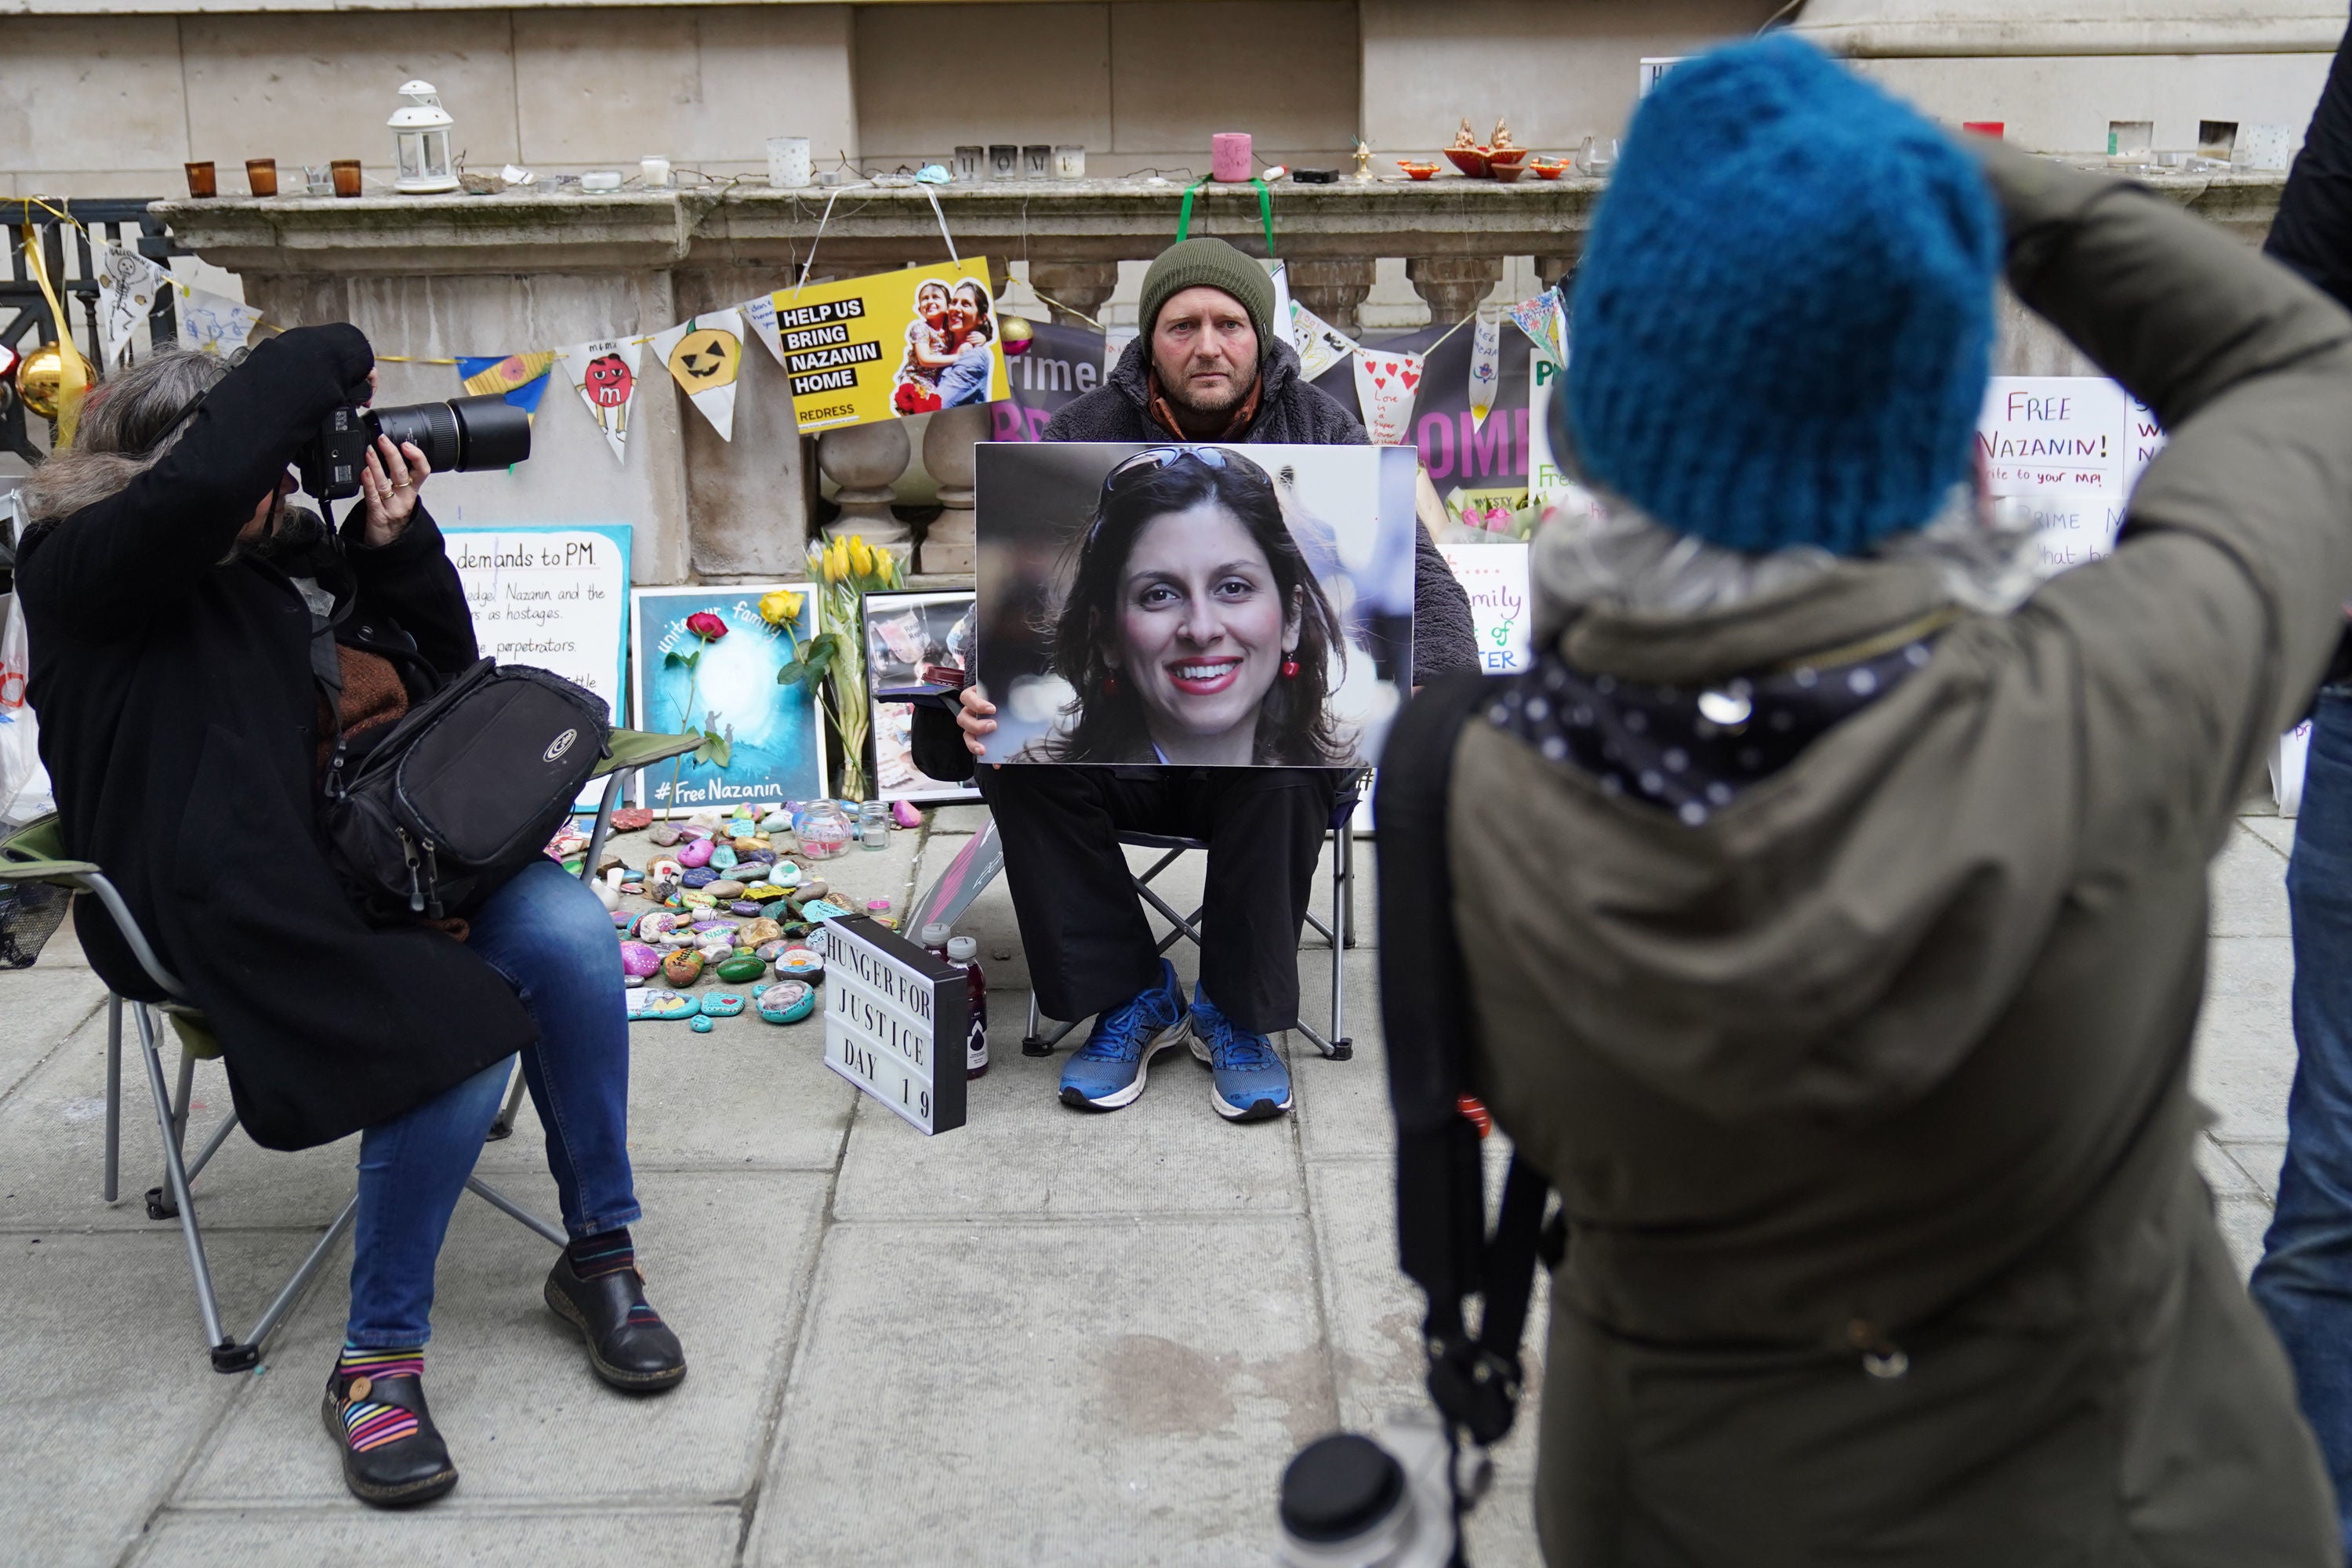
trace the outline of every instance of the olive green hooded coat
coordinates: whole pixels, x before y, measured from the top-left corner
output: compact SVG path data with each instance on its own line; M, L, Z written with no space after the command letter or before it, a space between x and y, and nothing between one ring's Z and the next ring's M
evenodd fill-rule
M1474 717L1454 755L1448 837L1478 1029L1480 1087L1501 1123L1560 1188L1570 1226L1544 1372L1537 1510L1552 1568L1822 1568L1826 1565L2332 1567L2342 1564L2326 1480L2277 1345L2238 1282L2190 1155L2205 1113L2186 1081L2206 962L2207 867L2272 740L2299 717L2341 631L2352 583L2352 317L2288 273L2145 191L1994 153L2015 290L2157 412L2171 441L2140 482L2116 552L2050 581L2011 615L1965 616L1938 637L1931 662L1696 828L1619 795ZM1559 636L1570 665L1631 680L1696 686L1867 641L1944 605L1938 577L1920 563L1856 560L1783 595L1688 617L1586 608Z

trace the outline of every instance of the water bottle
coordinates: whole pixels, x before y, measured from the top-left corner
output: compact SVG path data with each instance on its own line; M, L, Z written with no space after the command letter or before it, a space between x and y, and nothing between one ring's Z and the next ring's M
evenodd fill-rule
M1341 1432L1322 1437L1298 1452L1286 1469L1280 1488L1281 1561L1287 1568L1445 1568L1453 1560L1455 1535L1452 1492L1448 1483L1449 1447L1444 1426L1433 1410L1394 1412L1370 1435Z
M986 984L983 972L977 959L976 939L963 936L951 938L946 944L946 955L950 962L963 965L969 977L969 1008L967 1032L966 1078L972 1080L985 1074L988 1065Z

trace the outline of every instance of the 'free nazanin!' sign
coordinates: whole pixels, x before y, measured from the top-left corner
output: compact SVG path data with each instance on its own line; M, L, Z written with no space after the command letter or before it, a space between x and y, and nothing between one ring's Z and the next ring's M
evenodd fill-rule
M965 1069L969 981L965 973L866 917L843 917L825 922L825 1064L929 1135L961 1126L965 1120Z

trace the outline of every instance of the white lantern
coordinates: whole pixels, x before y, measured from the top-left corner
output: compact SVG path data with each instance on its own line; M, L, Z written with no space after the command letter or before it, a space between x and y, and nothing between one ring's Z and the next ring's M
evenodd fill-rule
M450 154L450 132L454 120L440 104L436 89L428 82L411 79L398 89L404 102L386 121L394 130L397 148L395 189L402 193L426 194L454 191L459 187Z

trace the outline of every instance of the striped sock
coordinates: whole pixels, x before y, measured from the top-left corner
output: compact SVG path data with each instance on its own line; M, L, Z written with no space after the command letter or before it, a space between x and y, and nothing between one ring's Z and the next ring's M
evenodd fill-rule
M627 1227L569 1241L566 1251L575 1274L583 1280L614 1273L635 1269L634 1243ZM649 1304L641 1300L632 1305L628 1317L629 1323L641 1325L662 1322L659 1313Z
M342 1382L344 1401L341 1418L348 1445L353 1452L363 1452L414 1436L419 1428L417 1417L407 1409L367 1398L374 1381L394 1377L421 1378L424 1368L422 1347L363 1350L346 1344L338 1359L334 1375Z

